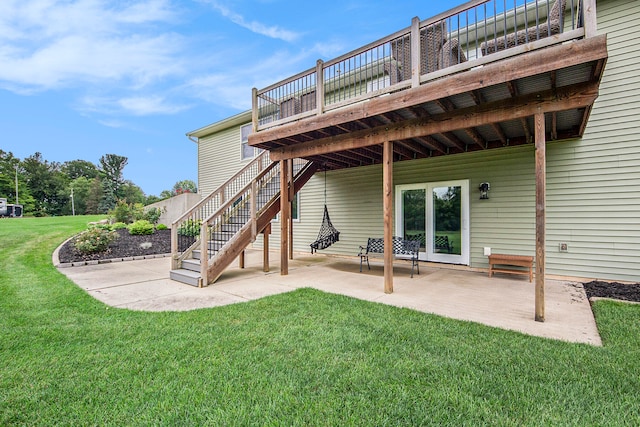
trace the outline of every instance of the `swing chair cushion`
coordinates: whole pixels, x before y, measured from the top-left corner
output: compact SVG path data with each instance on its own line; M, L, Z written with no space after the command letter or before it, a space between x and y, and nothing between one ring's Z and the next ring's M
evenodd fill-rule
M312 254L318 250L326 249L333 244L339 241L339 237L340 233L332 224L329 215L328 210L326 204L324 207L324 212L322 224L316 241L310 244Z

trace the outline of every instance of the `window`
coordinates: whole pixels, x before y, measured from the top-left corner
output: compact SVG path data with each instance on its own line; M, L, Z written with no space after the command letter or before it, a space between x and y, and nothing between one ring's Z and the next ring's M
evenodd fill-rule
M294 221L299 221L300 219L300 210L299 197L299 193L296 193L293 198L292 203L293 203L292 210L291 214ZM279 212L274 219L275 221L279 221L280 217L280 216Z
M252 124L248 124L241 127L241 160L249 159L254 157L256 153L254 147L248 145L248 137L252 130Z

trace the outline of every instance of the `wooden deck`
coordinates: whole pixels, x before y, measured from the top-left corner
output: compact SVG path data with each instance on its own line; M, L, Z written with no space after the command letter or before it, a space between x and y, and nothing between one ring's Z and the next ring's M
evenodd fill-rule
M383 199L385 251L385 293L393 292L393 263L391 247L393 232L393 162L529 144L535 146L536 186L536 297L535 320L544 321L546 170L546 142L582 137L599 88L608 55L606 36L596 34L596 0L540 0L529 3L517 0L515 7L486 16L487 5L505 4L494 0L474 0L422 22L415 17L410 27L330 61L318 61L316 67L262 89L253 91L253 134L249 135L249 145L269 150L272 161L280 161L282 171L292 159L301 158L317 163L322 169L338 169L378 164L383 166ZM281 238L282 258L281 273L288 274L285 254L290 238L283 232ZM487 46L501 44L506 47L491 54ZM524 44L516 44L521 32L528 34ZM468 19L484 12L483 22Z
M399 161L533 143L534 113L541 112L545 114L546 141L568 139L582 136L588 120L591 107L597 96L600 81L607 57L606 36L595 34L594 16L585 12L584 23L559 34L469 60L393 83L380 90L350 96L333 103L328 87L335 89L337 83L328 81L307 84L299 82L315 70L310 70L254 93L254 133L249 136L249 144L270 151L272 160L303 158L320 163L328 170L382 163L382 143L387 140L394 140L393 161ZM487 1L472 1L451 11L422 22L327 63L318 64L315 74L325 73L332 67L385 44L391 45L400 38L424 33L424 29L453 16L483 5ZM569 2L566 11L567 17L582 10L592 10L595 16L595 0ZM279 93L269 109L260 103L260 97L267 93ZM340 84L350 94L357 91L353 77ZM479 40L471 41L467 40L478 51ZM308 95L313 95L315 103L309 104ZM456 40L463 35L458 31ZM259 122L270 116L264 124Z

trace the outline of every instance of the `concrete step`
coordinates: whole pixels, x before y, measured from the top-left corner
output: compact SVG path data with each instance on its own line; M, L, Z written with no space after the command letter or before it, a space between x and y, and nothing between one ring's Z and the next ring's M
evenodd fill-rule
M198 273L185 269L179 269L175 270L170 270L170 279L193 286L197 287L201 287L201 277L199 271Z
M199 250L194 250L192 253L192 258L196 260L200 260L201 258L201 251ZM217 251L214 251L210 250L209 253L209 257L210 259L214 256Z
M199 258L197 259L186 259L182 261L182 269L184 269L200 273L200 268L201 266Z

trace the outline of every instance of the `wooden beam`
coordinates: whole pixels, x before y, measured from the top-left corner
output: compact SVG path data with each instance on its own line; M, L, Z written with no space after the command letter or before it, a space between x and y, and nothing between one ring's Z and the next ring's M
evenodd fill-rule
M381 144L387 141L410 139L448 132L469 127L477 127L485 124L518 119L533 115L538 111L547 112L560 111L590 106L598 96L598 82L589 82L559 88L555 91L551 90L488 103L483 105L470 107L432 116L428 118L411 119L401 123L381 126L332 137L320 139L278 148L270 151L271 160L275 161L299 157L301 158Z
M606 36L598 36L592 38L554 46L486 65L458 74L424 84L409 91L400 91L383 97L373 98L363 103L352 105L348 108L332 110L319 117L293 122L255 133L249 134L249 145L253 146L348 122L375 116L388 111L406 108L447 97L531 76L545 73L574 65L607 58Z
M535 297L535 321L541 322L545 322L545 309L544 298L545 276L546 208L546 151L545 120L544 113L540 112L535 114L535 165L536 187L536 254Z
M280 214L281 238L281 265L280 267L281 275L288 275L288 247L289 243L288 239L289 235L288 230L288 226L290 215L290 209L288 185L289 181L287 175L288 169L288 165L291 160L286 159L284 160L280 160L280 206L281 210Z
M385 140L383 148L383 208L384 230L384 292L388 294L393 293L393 197L393 143Z

